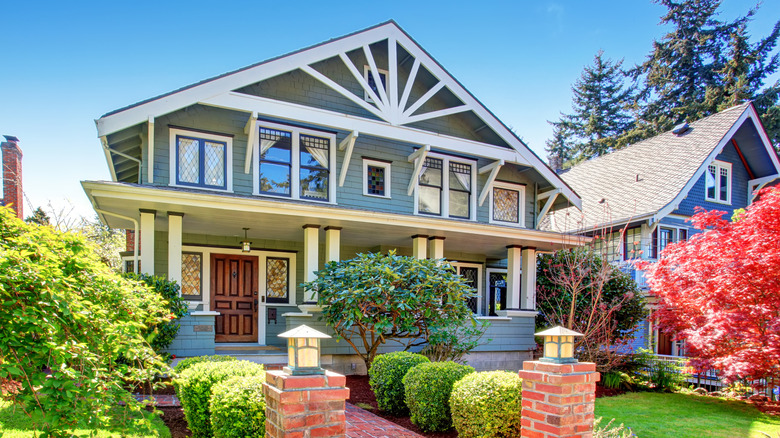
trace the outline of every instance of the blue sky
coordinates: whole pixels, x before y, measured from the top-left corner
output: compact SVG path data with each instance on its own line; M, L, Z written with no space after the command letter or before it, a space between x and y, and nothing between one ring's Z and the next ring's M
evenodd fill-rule
M103 2L6 1L0 7L0 133L18 136L24 153L24 184L26 196L35 207L50 202L57 208L72 203L76 214L93 215L78 181L110 179L93 120L107 112L176 88L391 19L396 21L496 115L519 134L540 157L544 158L544 143L552 131L546 121L557 119L559 111L570 111L571 85L600 49L610 58L624 58L627 66L640 62L649 52L653 40L665 32L657 23L665 8L645 0L428 2L420 1L397 1L373 3L362 1L316 2L151 1ZM767 1L750 28L753 36L765 36L780 16L780 1ZM724 0L721 19L733 19L754 3L743 0Z

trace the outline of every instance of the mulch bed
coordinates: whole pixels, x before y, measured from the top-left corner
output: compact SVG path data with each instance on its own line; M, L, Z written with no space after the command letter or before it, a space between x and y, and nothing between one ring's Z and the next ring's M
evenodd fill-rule
M162 412L162 419L166 426L169 428L172 438L183 438L192 436L192 432L188 429L188 425L181 407L159 407L156 409Z
M371 390L368 381L368 376L347 376L347 381L346 385L350 390L350 397L347 401L360 407L366 409L375 414L405 428L424 436L434 438L450 438L458 437L457 431L453 428L445 432L423 432L415 425L410 421L409 417L395 417L378 410L378 406L374 394ZM369 404L372 409L367 409Z

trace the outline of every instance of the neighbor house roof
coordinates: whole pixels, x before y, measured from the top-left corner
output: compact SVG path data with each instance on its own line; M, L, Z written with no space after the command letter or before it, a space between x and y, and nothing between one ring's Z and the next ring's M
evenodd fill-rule
M581 196L583 203L582 212L570 208L558 211L551 215L549 226L553 231L587 231L651 217L658 219L671 212L685 195L690 187L700 176L706 164L712 161L740 125L739 121L749 116L760 126L756 112L751 103L745 103L691 123L687 131L679 135L670 131L575 166L560 176Z

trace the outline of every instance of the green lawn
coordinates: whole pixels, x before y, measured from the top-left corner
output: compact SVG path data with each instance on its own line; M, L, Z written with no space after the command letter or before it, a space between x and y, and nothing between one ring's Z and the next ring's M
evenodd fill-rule
M0 400L0 437L5 438L31 438L35 436L33 428L32 421L23 413L18 409L16 409L7 402ZM127 427L118 426L113 428L99 430L94 437L106 438L122 436L123 437L153 437L170 438L170 432L160 418L154 420L155 434L139 434L135 433ZM89 435L90 431L78 429L72 432L75 435L83 436Z
M603 417L603 424L615 417L614 425L622 423L631 429L639 438L662 437L686 438L721 437L727 438L744 437L766 438L761 432L765 432L774 438L780 435L780 418L766 415L747 403L691 395L638 392L612 397L600 398L596 400L595 415Z

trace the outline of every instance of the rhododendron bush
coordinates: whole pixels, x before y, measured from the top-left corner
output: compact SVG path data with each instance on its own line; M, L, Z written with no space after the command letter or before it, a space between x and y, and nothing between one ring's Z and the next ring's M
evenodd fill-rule
M662 253L659 262L639 267L648 270L648 281L654 294L659 297L659 309L656 314L663 329L685 340L693 365L702 368L712 367L720 371L727 380L780 377L780 187L761 190L759 200L742 213L736 214L733 221L723 219L724 211L700 211L691 218L696 228L707 231L693 236L688 241L669 245Z

